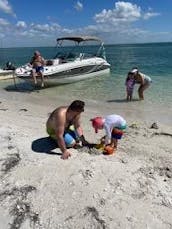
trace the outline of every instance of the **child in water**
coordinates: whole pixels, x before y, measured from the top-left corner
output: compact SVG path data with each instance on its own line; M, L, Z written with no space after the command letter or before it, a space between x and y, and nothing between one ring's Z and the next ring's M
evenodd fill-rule
M127 101L131 101L132 99L134 88L135 83L134 74L131 72L129 72L126 79L125 83L126 87L127 98L126 99Z

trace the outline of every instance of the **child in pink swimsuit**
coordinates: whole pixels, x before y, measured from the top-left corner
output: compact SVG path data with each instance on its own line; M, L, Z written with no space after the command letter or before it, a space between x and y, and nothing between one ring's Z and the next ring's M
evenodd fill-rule
M134 74L130 72L129 72L126 79L125 83L126 87L127 99L126 97L127 101L131 101L132 99L134 88L135 83Z

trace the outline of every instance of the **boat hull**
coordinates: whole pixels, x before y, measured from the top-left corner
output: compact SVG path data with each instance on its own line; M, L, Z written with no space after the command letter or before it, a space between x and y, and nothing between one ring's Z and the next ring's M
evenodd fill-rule
M1 70L0 68L0 80L4 80L11 79L15 77L14 71L10 70Z
M56 60L53 65L44 67L44 73L45 83L47 86L63 84L68 84L87 79L96 77L101 76L110 72L110 64L101 58L93 57L95 58L90 58L82 60L76 60L71 62L59 64L56 64ZM33 80L31 76L31 71L32 70L27 67L25 68L17 69L17 76L21 79L28 81L33 82ZM41 84L41 80L40 77L37 77L38 85Z
M110 68L106 68L108 69L105 69L98 71L87 73L75 75L70 76L70 75L64 77L63 75L60 76L58 72L58 76L55 74L45 76L45 86L54 86L64 84L69 84L84 80L102 76L104 75L108 75L110 72ZM31 76L18 76L19 78L28 82L32 84L33 84L33 80ZM39 77L37 77L38 86L42 85L41 84L41 78Z
M104 46L102 42L98 39L94 37L90 37L86 36L86 37L80 36L82 37L64 37L56 40L59 41L64 41L69 40L75 42L73 48L69 51L62 49L62 52L58 52L54 58L46 61L46 66L44 66L44 73L43 71L45 82L45 86L57 85L62 84L68 84L100 76L105 75L110 73L110 64L106 60ZM30 63L26 65L16 69L15 73L19 78L32 83L33 85L33 79L31 76L32 67L31 69ZM85 42L88 41L98 41L100 44L97 51L98 52L90 53L85 52L86 47ZM39 86L42 83L40 78L38 75L37 80ZM79 45L82 41L85 45ZM61 42L59 46L61 48ZM76 45L77 41L78 45Z

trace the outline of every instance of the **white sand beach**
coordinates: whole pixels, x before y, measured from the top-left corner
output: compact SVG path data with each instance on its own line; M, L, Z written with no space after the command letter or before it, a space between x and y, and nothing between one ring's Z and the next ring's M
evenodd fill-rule
M85 136L90 142L98 143L99 138L104 135L103 131L96 135L88 120L96 115L107 115L116 111L127 119L128 127L124 136L119 142L117 151L114 155L108 156L84 148L80 150L71 149L72 155L70 159L64 161L60 157L60 150L49 140L45 130L45 125L49 112L61 105L68 105L76 97L57 97L56 100L49 101L39 93L26 93L11 91L12 92L2 91L0 102L0 143L1 147L0 164L0 229L19 228L26 229L30 228L55 229L96 229L100 228L107 229L172 229L172 166L171 162L172 154L172 125L160 122L161 118L154 120L156 109L145 116L139 101L137 111L133 110L136 102L131 103L131 111L126 103L110 104L102 104L87 100L82 119ZM158 127L151 128L153 122L157 122Z

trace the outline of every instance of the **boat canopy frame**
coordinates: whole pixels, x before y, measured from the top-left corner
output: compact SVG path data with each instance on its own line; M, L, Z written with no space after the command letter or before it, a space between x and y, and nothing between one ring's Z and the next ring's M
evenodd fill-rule
M63 42L66 41L70 41L74 42L75 46L74 45L71 51L72 53L76 46L80 47L79 46L81 47L84 43L86 43L90 41L94 41L99 43L99 47L95 55L94 56L104 57L102 58L106 59L105 55L104 42L100 39L98 37L92 36L69 36L65 37L57 38L57 47L63 47ZM59 54L58 52L54 58L57 58ZM82 45L80 46L80 43L82 43ZM60 55L62 54L60 51Z
M57 42L59 43L65 40L77 42L78 44L82 42L89 41L96 41L102 43L102 42L99 38L91 36L73 36L71 37L65 37L57 38Z

